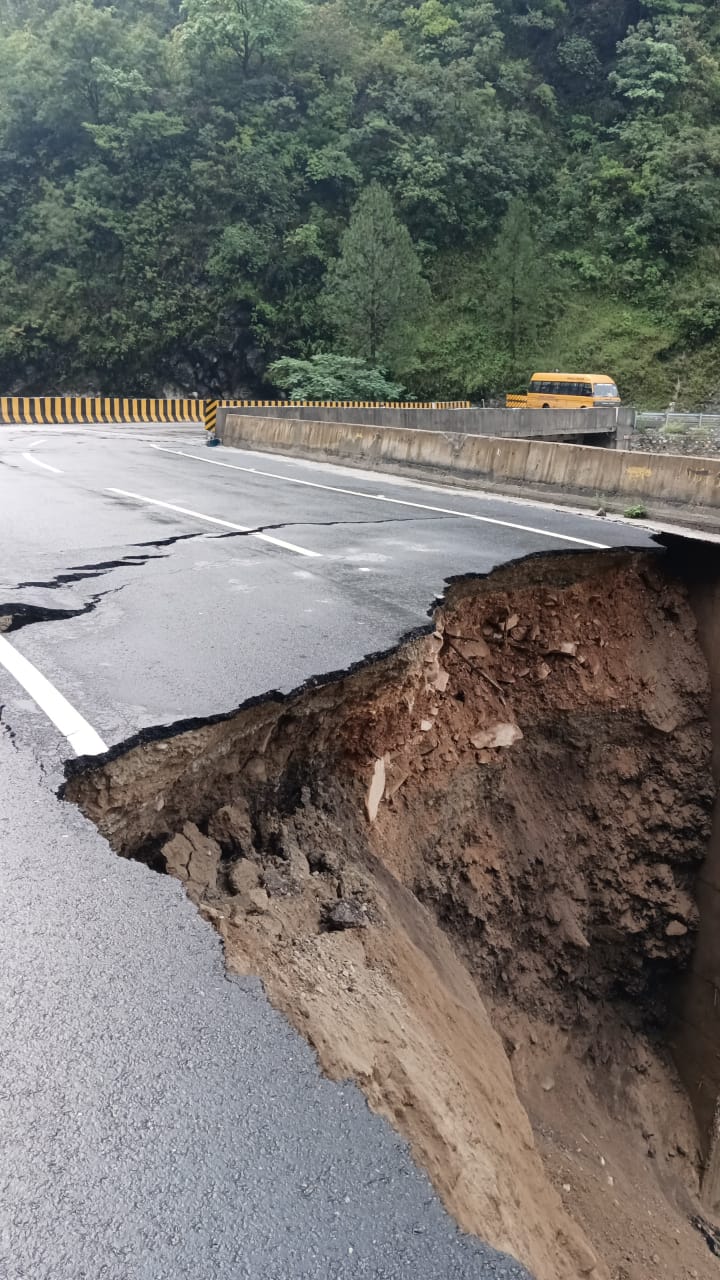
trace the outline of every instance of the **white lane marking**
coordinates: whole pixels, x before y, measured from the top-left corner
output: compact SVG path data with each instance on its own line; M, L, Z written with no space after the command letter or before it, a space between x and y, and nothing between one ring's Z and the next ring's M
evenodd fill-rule
M34 449L40 446L45 443L45 439L41 437L41 439L34 441L27 446L30 450Z
M203 457L180 450L172 449L149 442L152 448L212 465L216 465L289 483L356 497L375 500L451 516L465 518L479 522L513 529L596 549L607 549L609 545L549 530L443 507L411 501L363 491L358 491L268 472L254 467L248 467Z
M22 457L35 465L55 474L64 474L61 470L48 464L43 462L39 459L35 458L30 452L23 452Z
M109 749L96 732L80 714L34 665L13 647L6 638L0 635L0 663L28 694L69 742L77 755L97 755L105 752Z
M307 557L321 558L321 553L301 547L293 543L259 532L251 532L250 528L242 525L135 493L115 488L108 488L107 492L116 494L155 506L236 531L247 533L254 538Z

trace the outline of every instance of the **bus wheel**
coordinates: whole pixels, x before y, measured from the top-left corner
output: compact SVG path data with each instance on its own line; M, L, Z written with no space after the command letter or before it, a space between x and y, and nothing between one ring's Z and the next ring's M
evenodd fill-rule
M549 404L546 403L542 405L543 410L544 409L548 409L550 408Z

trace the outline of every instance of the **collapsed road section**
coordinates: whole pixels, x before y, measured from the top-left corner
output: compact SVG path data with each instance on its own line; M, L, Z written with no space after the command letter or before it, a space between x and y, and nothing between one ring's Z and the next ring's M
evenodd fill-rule
M696 878L710 839L714 793L709 674L688 589L663 553L544 554L450 586L424 633L344 674L312 683L290 696L259 699L224 717L141 736L97 762L71 765L64 791L96 824L117 852L175 876L223 938L228 969L261 976L271 1000L310 1041L329 1076L356 1078L372 1106L402 1132L460 1225L525 1262L538 1280L641 1280L719 1275L697 1199L705 1148L671 1054L673 1019L697 934Z

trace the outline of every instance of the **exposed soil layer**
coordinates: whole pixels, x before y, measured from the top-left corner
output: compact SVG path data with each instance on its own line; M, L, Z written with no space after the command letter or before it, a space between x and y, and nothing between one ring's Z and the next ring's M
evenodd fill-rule
M222 936L230 969L261 974L271 999L310 1040L329 1075L355 1077L371 1104L401 1130L460 1224L523 1260L540 1280L587 1276L629 1280L720 1276L720 1265L692 1224L700 1157L691 1112L665 1048L669 992L690 958L697 921L693 882L707 844L713 795L707 673L686 594L654 554L548 555L452 587L433 615L434 631L340 680L246 707L227 719L143 744L70 778L66 789L119 851L177 876Z

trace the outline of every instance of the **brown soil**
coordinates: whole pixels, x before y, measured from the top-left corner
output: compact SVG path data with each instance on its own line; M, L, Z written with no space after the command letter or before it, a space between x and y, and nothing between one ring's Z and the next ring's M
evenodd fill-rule
M139 744L109 763L71 778L67 788L119 851L176 874L222 934L230 968L262 975L271 999L309 1039L330 1076L354 1076L374 1107L402 1131L460 1224L523 1260L540 1280L582 1277L645 1280L720 1277L720 1266L688 1219L697 1210L698 1144L690 1109L664 1047L668 993L690 957L696 922L692 884L707 841L712 798L707 673L684 592L650 555L546 556L452 588L435 615L435 632L340 680L255 706L164 741Z

